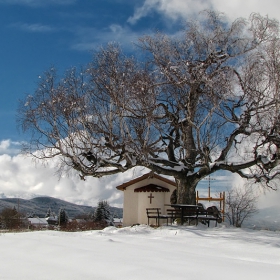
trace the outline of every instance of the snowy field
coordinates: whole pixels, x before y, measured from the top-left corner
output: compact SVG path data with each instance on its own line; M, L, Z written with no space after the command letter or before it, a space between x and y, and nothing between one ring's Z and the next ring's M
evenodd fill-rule
M115 279L130 280L139 279L156 280L160 279L217 280L221 279L232 280L253 279L251 280L279 279L280 269L280 231L274 231L231 228L221 225L216 228L209 228L202 226L190 226L186 227L168 226L155 229L143 225L139 226L120 228L109 227L100 231L77 232L73 233L50 231L15 233L0 233L1 258L0 265L0 280L10 279L31 280L52 279L65 280L74 279L81 280L92 279L101 280L106 279L110 280Z

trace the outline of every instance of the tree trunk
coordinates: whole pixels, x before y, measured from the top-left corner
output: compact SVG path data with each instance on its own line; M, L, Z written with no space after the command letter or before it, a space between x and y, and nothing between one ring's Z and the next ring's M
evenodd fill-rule
M196 203L196 189L197 183L196 183L192 180L191 180L184 174L185 175L177 176L175 178L177 186L177 203L182 204L186 204L195 205Z

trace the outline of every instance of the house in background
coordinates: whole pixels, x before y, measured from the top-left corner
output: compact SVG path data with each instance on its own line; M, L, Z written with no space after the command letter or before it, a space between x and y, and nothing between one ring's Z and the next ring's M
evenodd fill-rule
M121 227L123 224L122 219L120 218L114 218L113 221L115 227Z
M40 228L49 226L48 225L48 224L45 218L33 217L35 218L28 218L29 226L31 226L35 228Z
M55 226L59 224L58 217L56 216L49 216L51 217L47 217L46 220L48 224L48 225L52 225Z
M146 211L146 208L160 208L162 214L166 214L166 209L169 207L165 205L170 203L170 199L171 195L176 188L176 183L164 177L158 175L152 172L151 172L116 187L119 191L120 190L124 192L123 212L123 226L130 226L136 224L146 224L148 223Z

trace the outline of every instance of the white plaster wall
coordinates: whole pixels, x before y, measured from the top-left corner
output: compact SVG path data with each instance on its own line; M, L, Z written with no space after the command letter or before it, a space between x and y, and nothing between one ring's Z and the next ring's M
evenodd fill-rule
M134 187L133 189L128 187L124 192L123 212L123 226L130 226L134 224L137 224L137 216L134 214L138 212L138 204L137 193L134 192Z
M164 209L165 195L170 195L170 193L160 192L140 192L142 193L138 193L138 220L140 224L147 224L148 222L147 216L146 213L146 208L161 208L161 213L164 213ZM150 203L150 199L149 197L151 193L154 198L152 198L152 203ZM150 224L156 224L156 222L151 220L150 219Z

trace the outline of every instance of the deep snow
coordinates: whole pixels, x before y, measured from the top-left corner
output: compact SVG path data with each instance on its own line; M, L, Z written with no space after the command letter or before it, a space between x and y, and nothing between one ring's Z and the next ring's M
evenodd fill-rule
M0 268L0 280L19 279L23 280L56 279L62 280L71 279L83 280L90 279L120 279L124 280L149 279L187 279L192 280L201 279L214 280L222 279L233 280L251 279L255 280L274 279L279 279L280 269L280 232L260 230L230 228L223 225L213 228L189 226L185 227L171 226L165 226L155 229L143 225L139 226L119 228L109 227L100 231L76 232L72 233L53 231L46 231L15 233L1 233L0 238L1 257Z

